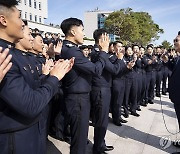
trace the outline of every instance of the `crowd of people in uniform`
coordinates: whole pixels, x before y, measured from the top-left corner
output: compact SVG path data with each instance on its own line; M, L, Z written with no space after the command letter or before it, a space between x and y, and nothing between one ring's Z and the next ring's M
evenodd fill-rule
M83 22L76 18L69 18L64 20L61 24L61 28L65 36L64 40L53 38L49 39L46 35L45 39L37 32L32 33L28 25L27 21L21 21L19 10L15 7L18 4L16 0L0 0L0 67L0 80L1 78L0 88L0 153L5 154L12 153L25 154L23 153L36 154L45 154L46 150L47 136L50 135L55 138L70 143L70 154L85 154L88 141L88 130L90 123L94 128L94 138L93 153L98 154L105 153L115 148L105 143L105 137L109 120L109 113L111 113L113 123L117 126L122 126L122 123L126 123L130 114L137 117L140 117L141 106L145 107L149 104L153 104L154 94L158 97L167 94L167 78L171 76L171 70L177 62L179 54L173 49L164 49L160 47L154 47L151 43L145 47L134 44L125 46L121 41L110 42L106 29L98 29L94 31L93 35L95 42L95 46L90 46L83 45L84 31Z

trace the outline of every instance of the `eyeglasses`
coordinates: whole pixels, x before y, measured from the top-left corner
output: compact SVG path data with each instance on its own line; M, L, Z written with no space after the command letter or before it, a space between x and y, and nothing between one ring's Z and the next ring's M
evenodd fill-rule
M176 42L180 41L177 39L172 40L175 42Z

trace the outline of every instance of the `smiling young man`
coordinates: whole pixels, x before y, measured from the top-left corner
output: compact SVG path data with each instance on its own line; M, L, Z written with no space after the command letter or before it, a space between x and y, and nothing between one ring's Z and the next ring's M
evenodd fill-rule
M12 56L12 61L13 65L2 81L0 87L0 144L0 153L6 154L10 153L25 154L35 154L46 153L46 139L44 123L42 112L45 107L49 102L51 98L55 95L58 90L58 83L67 72L71 69L73 62L68 61L61 62L57 62L50 74L45 83L40 85L38 75L36 75L35 70L28 59L26 53L22 51L25 51L31 48L31 37L23 34L23 30L24 24L20 18L20 14L17 8L16 9L17 1L15 0L0 0L0 45L4 48L9 48L9 52ZM14 48L16 43L20 42L18 49ZM24 31L25 34L27 29L25 27Z
M61 28L65 36L65 40L63 41L63 45L61 55L62 58L66 59L70 59L71 57L75 57L75 61L74 65L72 69L65 77L63 81L64 92L65 98L65 102L67 113L68 122L70 123L71 137L71 141L70 154L85 154L87 141L89 121L90 103L89 92L91 91L91 87L92 75L101 75L103 69L105 65L105 63L108 58L106 54L104 53L108 51L109 41L107 36L103 37L100 45L102 49L100 53L99 60L95 64L90 62L88 58L84 56L80 49L79 50L78 45L82 45L84 36L84 30L82 21L76 18L69 18L64 20L61 24Z

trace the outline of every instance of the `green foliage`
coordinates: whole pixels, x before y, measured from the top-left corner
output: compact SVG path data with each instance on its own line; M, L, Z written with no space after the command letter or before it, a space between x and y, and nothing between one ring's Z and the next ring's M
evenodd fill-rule
M168 49L172 48L172 47L171 43L166 40L165 39L162 43L162 47L166 49Z
M133 12L131 8L126 8L128 9L122 9L118 11L116 11L112 13L106 18L105 23L105 27L109 32L110 33L114 34L120 37L120 40L127 43L127 44L131 42L136 43L140 45L146 45L152 41L156 40L160 37L157 35L164 32L163 29L160 29L158 24L154 23L151 16L146 12Z

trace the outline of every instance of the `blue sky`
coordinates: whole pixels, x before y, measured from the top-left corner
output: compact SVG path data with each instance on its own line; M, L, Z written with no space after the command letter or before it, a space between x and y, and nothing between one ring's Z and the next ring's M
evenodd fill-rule
M164 34L161 35L159 40L154 43L157 44L161 44L162 41L167 40L172 43L177 34L180 29L180 0L48 0L48 18L45 22L50 23L60 24L64 19L71 17L75 17L84 20L84 12L86 11L93 10L98 7L100 11L101 10L108 11L106 10L115 11L124 8L125 8L129 7L133 9L133 11L144 11L149 13L156 24L157 23L160 27L160 28L164 29Z

